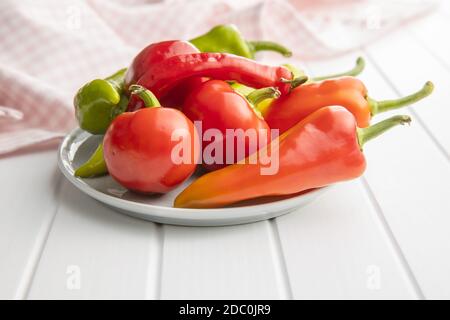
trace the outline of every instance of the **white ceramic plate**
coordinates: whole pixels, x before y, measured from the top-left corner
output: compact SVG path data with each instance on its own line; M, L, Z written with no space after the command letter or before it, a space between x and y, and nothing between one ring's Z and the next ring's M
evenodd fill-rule
M75 129L65 138L60 146L58 163L61 170L67 179L82 191L95 199L128 215L156 222L170 224L196 226L218 226L248 223L273 218L290 212L309 203L327 188L316 189L299 195L284 197L273 197L254 200L230 207L215 209L181 209L172 207L173 201L182 190L195 179L195 175L177 188L166 194L155 196L146 196L133 193L121 186L109 176L86 179L77 178L73 174L75 169L87 160L98 144L100 137L91 135L80 129Z

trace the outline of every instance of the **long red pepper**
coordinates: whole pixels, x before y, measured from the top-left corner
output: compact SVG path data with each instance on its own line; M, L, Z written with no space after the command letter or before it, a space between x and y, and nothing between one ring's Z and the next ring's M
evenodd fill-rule
M152 66L161 62L164 60L177 55L184 54L198 53L200 51L190 43L185 41L175 40L171 40L150 44L138 53L127 70L125 76L125 88L127 91L129 86L136 83L138 79L142 77ZM184 99L190 86L190 83L195 84L195 81L187 81L185 85L179 87L176 91L172 92L168 98L171 99L161 100L164 106L176 106L180 104L180 101L184 101ZM127 111L135 111L144 107L144 102L136 95L131 95L130 100L127 107Z
M256 88L271 87L277 87L283 95L288 93L292 87L299 84L293 78L292 73L286 68L282 66L271 66L259 63L255 61L235 55L222 53L196 53L179 55L166 59L157 64L150 66L148 70L136 83L141 85L152 91L158 98L162 98L181 81L195 76L208 77L220 80L234 80L246 85Z
M272 175L264 175L261 169L268 166L263 164L259 161L253 165L250 160L255 157L259 157L263 149L248 158L244 161L204 175L195 181L178 195L174 203L174 207L197 208L207 208L220 207L244 200L265 196L288 195L295 194L310 189L322 187L334 183L359 177L364 171L366 167L366 161L361 149L366 142L398 124L410 123L410 118L406 116L395 116L366 128L358 128L353 114L341 106L332 106L322 108L310 115L266 147L278 151L278 156L271 161L278 161L278 170Z
M196 53L201 52L193 45L187 41L173 40L165 41L150 44L139 52L133 60L125 75L125 88L127 88L134 83L153 65L175 55Z

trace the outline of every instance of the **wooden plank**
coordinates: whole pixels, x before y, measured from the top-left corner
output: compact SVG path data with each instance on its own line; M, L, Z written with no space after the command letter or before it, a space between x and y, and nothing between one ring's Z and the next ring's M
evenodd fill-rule
M155 224L132 218L116 212L83 194L65 181L63 188L60 205L44 251L36 272L29 295L30 299L146 299L158 298L161 248L160 231Z
M409 280L405 275L401 261L397 257L382 228L376 218L376 214L362 188L359 180L337 185L311 204L295 213L278 218L277 221L293 295L295 299L414 299L418 297Z
M450 176L449 163L441 148L437 146L428 131L430 127L424 128L418 118L425 114L420 110L426 110L428 119L446 118L449 112L438 106L446 103L442 88L430 102L428 98L414 106L416 112L410 128L400 128L367 144L364 150L368 161L368 166L365 176L367 180L369 194L373 194L375 205L379 208L381 220L385 219L386 223L384 227L387 232L392 231L392 239L394 248L398 244L397 254L404 257L405 272L411 271L409 277L414 285L415 279L420 286L417 291L420 296L420 291L428 298L450 298L450 254L450 235L448 231L450 226L450 201L448 195ZM437 70L434 59L426 60L421 59L423 52L411 50L412 46L403 37L390 37L392 42L370 48L371 56L384 59L378 61L378 66L382 66L386 75L392 75L396 80L397 87L403 88L403 81L416 90L422 85L423 77L414 77L407 73L400 77L399 68L393 65L414 65L414 70L425 70L429 63L433 71L442 76L441 70ZM374 66L368 61L367 67L361 77L369 89L370 96L378 99L395 98L396 94ZM324 73L327 69L348 64L354 58L344 57L343 58L309 66L316 73ZM430 73L429 78L435 80L438 87L442 87L441 78L436 78L434 73ZM375 120L379 120L401 111L377 116ZM432 132L441 137L446 134L437 129ZM397 49L390 50L391 55L385 55L388 47ZM411 109L405 108L400 113L406 113ZM425 63L418 65L416 61L428 61ZM379 54L378 47L383 53Z
M56 157L55 150L25 154L0 158L0 176L2 180L0 188L0 299L19 299L25 296L38 258L43 246L55 212L57 187L61 178L56 165Z
M278 240L274 235L270 221L236 226L199 228L191 227L164 226L164 250L162 266L163 270L161 298L166 299L267 299L290 298L290 289L285 277L285 272L279 254Z

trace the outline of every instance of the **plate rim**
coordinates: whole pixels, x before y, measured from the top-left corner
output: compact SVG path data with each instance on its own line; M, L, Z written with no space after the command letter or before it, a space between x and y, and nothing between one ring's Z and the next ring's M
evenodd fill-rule
M197 222L218 221L222 220L226 221L236 219L244 220L255 216L254 212L257 211L259 216L268 215L275 211L282 212L279 215L289 212L291 202L295 202L299 196L304 199L316 197L331 187L326 186L312 190L307 193L290 198L267 203L258 204L239 207L219 208L177 208L137 202L131 200L119 198L97 190L73 175L73 166L71 166L71 160L68 155L69 147L75 138L84 133L88 133L77 127L65 136L61 142L58 149L58 167L63 174L70 182L84 193L101 202L119 209L124 210L126 214L131 210L135 213L148 216L150 218L155 217L163 219L188 220ZM256 219L250 221L264 220L264 218ZM183 216L183 214L189 214L189 216ZM233 224L239 224L239 222L234 222ZM190 225L186 223L181 223L184 225ZM276 210L272 207L277 206ZM238 216L232 215L237 213Z

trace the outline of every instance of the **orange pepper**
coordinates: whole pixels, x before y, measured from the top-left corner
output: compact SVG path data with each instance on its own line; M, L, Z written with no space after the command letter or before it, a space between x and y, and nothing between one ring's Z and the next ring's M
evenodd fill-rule
M196 180L178 195L174 203L174 207L195 208L208 208L221 207L241 201L266 196L291 195L310 189L322 187L334 183L359 177L365 171L366 163L362 150L364 143L398 124L410 123L409 116L395 116L363 129L358 128L354 116L348 110L339 106L322 107L276 139L271 142L265 151L261 149L241 162L207 174ZM269 149L271 156L278 154L272 161L278 161L278 168L269 175L262 174L262 168L267 168L266 162L260 161Z
M287 95L283 96L271 104L264 117L271 128L279 128L281 134L320 108L327 106L336 105L343 106L353 114L359 127L363 128L368 126L373 115L394 109L400 108L418 101L429 95L433 89L433 83L427 82L420 91L405 97L394 100L377 101L367 96L367 89L361 80L353 77L344 77L340 78L305 84L294 89Z

